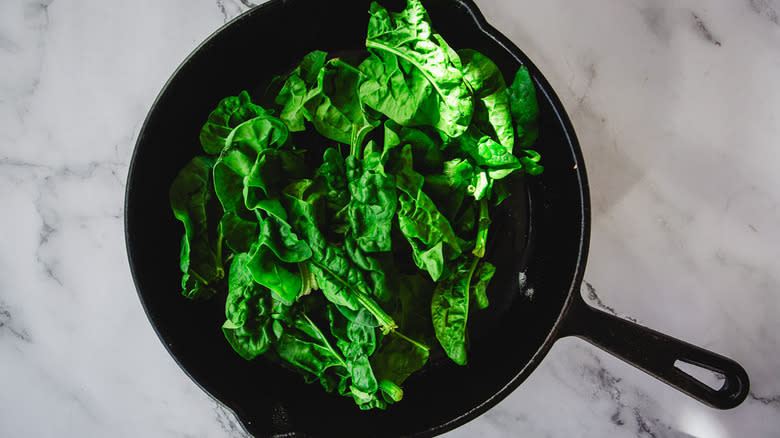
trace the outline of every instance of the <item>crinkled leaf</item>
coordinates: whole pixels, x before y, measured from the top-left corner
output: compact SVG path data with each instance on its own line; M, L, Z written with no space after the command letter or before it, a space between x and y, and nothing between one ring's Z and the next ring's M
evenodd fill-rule
M316 81L317 75L326 62L327 53L322 51L314 51L305 55L300 65L287 76L281 89L275 100L276 104L283 106L280 115L280 119L284 121L291 132L304 131L304 103L306 102L309 89Z
M391 13L376 3L371 4L366 46L371 54L359 67L367 77L360 86L360 95L363 102L402 125L430 125L454 138L464 132L470 123L473 109L471 95L461 72L461 63L457 55L438 34L433 31L428 15L419 0L408 0L406 9L398 13Z
M365 157L362 162L350 156L347 160L348 171L347 176L349 180L348 186L351 197L347 211L348 218L351 232L362 251L369 252L383 252L391 250L390 228L396 209L397 199L395 186L391 177L384 172L384 168L379 160L380 153L371 153L372 157Z
M342 143L359 147L367 133L377 126L379 122L373 118L365 111L358 92L358 88L363 74L356 68L339 59L332 59L320 70L315 84L308 92L304 106L304 113L307 119L311 121L317 131L325 137Z
M276 350L280 358L299 369L320 378L330 367L344 367L344 362L330 345L315 340L307 336L292 332L287 331L282 334L276 347Z
M175 217L183 223L185 231L182 241L180 256L180 267L182 274L182 294L189 298L208 298L215 294L214 284L224 277L221 259L221 232L215 240L209 237L209 227L218 224L219 218L209 214L214 209L209 207L213 200L212 182L210 177L214 159L206 157L195 157L180 171L170 187L169 194L170 203Z
M279 154L293 154L288 151L279 152L275 149L286 143L288 136L287 128L281 121L271 116L260 116L243 123L231 132L228 138L229 146L223 150L214 167L214 185L217 196L226 211L239 212L245 209L260 209L274 215L284 218L285 214L278 200L279 181L284 170Z
M397 290L397 278L398 271L395 265L393 255L389 253L383 253L367 254L360 249L352 236L346 236L344 249L345 248L350 259L361 269L367 272L373 285L372 294L381 302L387 302L391 297L394 290Z
M250 360L268 350L274 338L272 328L270 297L267 291L253 280L248 268L249 256L244 253L236 255L231 264L228 279L228 294L225 305L226 321L222 327L223 333L234 350L245 359Z
M323 154L323 161L321 165L317 170L315 174L315 180L321 181L326 188L326 195L329 206L335 213L343 209L349 201L349 193L347 190L346 168L344 159L340 153L334 148L327 148Z
M397 336L393 336L385 340L382 346L371 358L372 367L376 376L385 395L385 400L390 403L400 401L404 393L400 387L411 374L424 366L427 361L429 352L416 346ZM433 284L421 275L405 275L400 277L397 298L397 306L391 314L399 324L399 329L407 335L429 345L436 341L432 330L429 309L423 304L431 301ZM393 385L386 384L391 381Z
M331 332L337 340L337 346L341 351L349 369L352 380L350 389L354 398L359 405L368 403L375 397L379 387L370 363L369 358L376 348L376 337L375 328L345 319L335 308L329 307L329 315Z
M207 121L202 128L200 134L200 142L205 152L209 154L218 154L226 145L226 139L235 127L244 122L255 117L267 114L267 111L261 107L252 103L249 95L246 91L242 91L238 96L232 96L222 99L217 106L209 115Z
M259 242L272 250L279 260L288 263L296 263L304 261L311 257L312 252L307 243L299 238L288 223L274 216L269 216L260 224L259 235Z
M466 354L466 328L468 316L470 292L469 287L478 258L464 257L458 260L457 264L448 271L437 284L434 290L431 306L431 315L436 336L447 355L457 364L465 365L467 361Z
M463 63L463 70L464 78L473 91L475 99L475 106L473 122L476 127L491 136L506 149L507 153L512 153L514 142L514 132L506 84L500 71L493 61L480 53L470 49L465 49L457 51Z
M435 137L428 135L421 127L413 128L401 126L391 120L387 120L384 125L384 144L382 154L382 162L387 164L391 157L391 151L400 152L400 146L410 145L412 149L413 160L416 166L420 169L438 169L444 157L441 141L434 140ZM397 156L393 156L393 161L397 160Z
M518 145L522 148L528 148L535 142L538 136L538 126L537 121L539 110L535 89L529 73L525 66L520 66L508 91L511 113L516 124L516 132L518 140Z
M221 228L224 235L224 243L235 253L239 253L248 252L251 245L256 239L258 234L258 224L256 220L248 220L231 211L227 211L223 216L221 220Z
M478 264L472 277L472 281L470 289L472 296L473 303L480 309L484 309L488 307L489 303L486 292L489 284L495 272L495 266L486 261L483 261Z
M293 264L286 263L282 262L268 246L256 243L252 245L249 254L249 260L247 266L254 280L258 283L270 289L274 298L281 301L287 305L292 305L295 299L302 290L302 280L297 267Z
M447 220L438 210L431 199L421 190L424 182L423 177L412 168L411 147L407 145L402 150L400 157L401 167L396 175L396 183L399 193L399 201L398 218L400 229L412 247L414 260L418 267L429 272L434 281L441 275L445 259L449 255L444 252L445 244L450 254L457 255L461 251L457 240L450 224Z

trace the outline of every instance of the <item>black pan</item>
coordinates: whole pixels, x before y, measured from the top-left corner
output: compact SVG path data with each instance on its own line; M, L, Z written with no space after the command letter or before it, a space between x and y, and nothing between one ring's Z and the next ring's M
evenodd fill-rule
M588 186L581 151L571 124L559 100L541 73L515 45L489 25L471 0L430 0L425 2L435 26L455 48L473 48L487 54L509 78L521 64L528 67L536 84L541 111L541 133L537 148L543 155L545 173L513 188L513 196L495 216L488 256L499 268L489 291L491 306L470 321L472 340L468 367L459 367L446 360L435 360L406 382L404 400L384 411L360 412L350 399L325 393L318 385L305 385L299 376L261 359L246 362L232 351L219 329L224 317L221 300L203 303L190 302L179 294L178 252L182 229L170 212L167 190L178 170L199 151L198 132L208 113L222 97L248 89L253 96L260 96L271 77L296 65L302 55L315 48L335 52L361 50L365 36L369 1L273 0L238 17L209 38L176 71L155 102L140 133L129 172L125 210L126 238L130 265L141 301L153 326L175 360L198 385L235 412L249 431L257 436L431 436L450 430L482 414L521 384L538 365L556 340L568 336L579 336L712 407L726 409L740 404L748 393L748 376L738 364L724 357L594 309L582 301L580 289L588 249L590 218ZM717 391L673 366L678 359L723 374L723 386ZM387 7L398 10L403 6L400 1L384 1Z

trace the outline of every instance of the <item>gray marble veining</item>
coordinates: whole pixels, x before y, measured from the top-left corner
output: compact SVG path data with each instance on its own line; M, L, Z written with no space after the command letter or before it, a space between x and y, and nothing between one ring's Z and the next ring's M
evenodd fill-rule
M446 436L456 437L770 437L780 429L780 293L780 177L776 147L780 132L780 32L778 0L703 1L593 0L588 2L476 0L488 20L524 50L553 84L570 114L583 149L591 186L593 226L590 256L582 294L591 305L737 359L749 372L753 390L742 406L726 412L710 409L579 339L561 339L527 381L492 410ZM134 141L152 101L176 66L212 31L258 2L246 0L182 0L122 2L11 0L0 5L0 202L0 351L0 436L246 437L235 417L194 385L170 358L147 321L134 290L125 255L122 218L124 184Z

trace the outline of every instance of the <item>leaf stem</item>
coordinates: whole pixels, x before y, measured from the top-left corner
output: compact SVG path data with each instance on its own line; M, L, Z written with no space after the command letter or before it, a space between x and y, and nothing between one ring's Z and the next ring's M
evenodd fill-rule
M347 289L349 289L360 303L364 307L375 317L381 326L384 334L394 330L398 327L392 317L388 314L372 299L361 291L355 288L322 264L316 261L312 260L311 263L317 266Z
M429 347L408 337L402 333L398 330L394 330L393 333L403 339L419 348L424 351L428 352L430 349Z
M420 70L424 77L429 81L440 97L446 101L446 97L445 95L436 82L424 68L415 60L407 56L400 51L384 44L375 42L371 40L366 40L366 48L373 48L386 51L406 60L415 67Z
M478 222L478 229L473 254L479 258L484 257L486 248L487 236L488 231L491 221L489 217L488 202L487 198L481 198L479 206L480 210Z
M308 316L304 311L301 314L312 328L317 334L320 339L319 339L330 352L338 359L340 363L343 367L348 369L346 362L341 356L330 344L327 339L322 332L312 320Z
M191 275L201 282L206 285L209 285L209 283L205 278L198 274L195 270L189 268L188 273Z

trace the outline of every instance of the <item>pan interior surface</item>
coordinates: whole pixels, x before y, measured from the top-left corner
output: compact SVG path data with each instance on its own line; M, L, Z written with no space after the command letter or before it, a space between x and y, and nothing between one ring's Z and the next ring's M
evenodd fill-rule
M489 290L490 308L470 315L471 341L468 366L460 367L444 359L434 360L421 372L410 377L404 385L404 400L384 411L359 411L350 399L325 393L319 385L306 385L301 377L260 358L247 362L232 351L219 329L224 319L223 301L190 302L179 294L178 254L182 229L169 210L168 189L179 169L201 151L197 136L206 117L220 99L247 89L252 96L261 96L270 79L296 65L304 54L316 49L332 52L362 50L369 2L321 2L309 0L272 1L245 14L215 34L187 59L167 84L154 105L139 136L128 179L126 205L126 235L130 264L139 294L149 318L170 353L198 385L236 412L249 431L258 436L295 432L321 436L427 436L443 432L469 420L495 404L524 380L549 348L557 321L581 278L587 246L587 187L579 149L569 121L549 84L517 48L485 24L471 1L425 1L435 27L455 49L473 48L492 58L509 79L523 62L536 80L540 111L540 138L535 148L543 155L544 174L519 182L494 216L487 257L498 268ZM398 10L404 1L385 1L387 8ZM294 29L295 37L285 37Z

